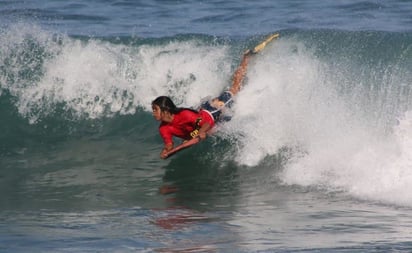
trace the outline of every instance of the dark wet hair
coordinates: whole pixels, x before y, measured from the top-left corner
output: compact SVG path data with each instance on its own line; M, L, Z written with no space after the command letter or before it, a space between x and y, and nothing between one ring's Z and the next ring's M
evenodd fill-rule
M165 111L170 113L172 114L176 114L182 111L183 110L190 110L196 113L197 113L197 111L190 108L181 108L176 106L173 102L170 97L164 96L160 96L153 100L152 102L152 106L155 105L160 106L158 107L162 110L160 111Z

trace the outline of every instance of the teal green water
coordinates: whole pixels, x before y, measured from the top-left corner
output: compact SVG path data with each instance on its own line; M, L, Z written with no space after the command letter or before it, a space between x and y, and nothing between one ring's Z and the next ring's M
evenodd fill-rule
M371 252L410 251L411 214L412 198L409 194L412 178L410 167L412 154L411 131L412 36L410 32L410 4L404 1L378 2L354 2L260 1L254 4L236 1L150 1L146 2L116 1L65 2L47 1L0 1L0 111L0 252ZM243 51L273 32L280 32L280 38L251 60L245 86L236 98L231 121L218 126L216 134L194 147L164 161L159 158L162 142L158 134L158 123L151 116L150 102L159 95L170 95L179 106L197 106L202 98L219 94L227 86Z

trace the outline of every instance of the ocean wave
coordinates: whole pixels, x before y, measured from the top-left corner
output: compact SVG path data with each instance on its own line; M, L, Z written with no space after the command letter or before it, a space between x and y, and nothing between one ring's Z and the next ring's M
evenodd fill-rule
M395 164L409 159L408 148L399 141L398 119L411 109L411 97L412 33L354 32L331 30L284 30L279 39L254 58L249 67L246 85L235 101L233 120L220 127L213 145L223 145L222 151L228 159L242 165L257 166L267 158L283 154L281 181L286 184L313 185L346 191L354 195L388 201L387 194L400 192L405 187L385 188L386 180L369 182L375 186L367 189L362 187L368 179L380 175L390 181L395 180L405 165L394 167L387 161L388 157L395 159ZM196 106L204 96L216 95L230 84L231 75L245 49L262 39L266 35L237 38L219 38L208 35L185 34L157 39L126 37L101 38L77 37L51 33L36 27L18 25L1 31L0 44L0 97L2 126L2 153L8 153L18 148L42 143L51 144L77 138L105 139L109 136L119 137L130 134L154 136L156 123L150 116L150 103L157 95L170 95L179 106ZM150 146L160 144L160 139L150 139L139 144ZM387 189L386 194L376 193L369 189ZM379 172L389 169L394 173L386 176ZM213 151L209 151L209 160L213 161ZM409 199L399 199L400 202L412 203ZM400 151L404 156L395 156Z

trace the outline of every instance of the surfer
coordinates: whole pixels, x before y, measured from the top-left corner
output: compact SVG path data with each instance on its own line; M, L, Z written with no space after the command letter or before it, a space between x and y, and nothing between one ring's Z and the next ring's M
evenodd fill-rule
M223 92L220 96L202 104L198 112L187 108L178 108L169 97L165 96L157 97L152 103L152 115L156 120L161 122L159 129L160 134L164 142L164 147L160 155L160 157L164 159L168 157L168 152L173 150L173 136L175 136L186 140L197 139L191 142L198 142L205 139L207 134L220 119L222 115L222 109L225 107L229 107L232 103L232 99L239 91L246 72L249 59L251 52L249 49L244 55L240 64L233 76L232 85L229 90Z
M199 112L188 108L178 108L168 96L158 96L152 103L152 115L156 120L161 122L159 128L159 132L164 142L164 147L161 152L160 157L164 159L183 149L191 146L205 139L209 131L213 128L215 124L224 118L223 111L224 108L229 108L233 103L232 98L239 92L246 73L250 56L262 50L268 42L278 37L278 34L273 34L253 49L248 50L244 53L240 64L234 73L232 80L232 84L229 90L225 91L219 96L211 100L201 104ZM173 141L174 136L185 140L183 143L175 147Z

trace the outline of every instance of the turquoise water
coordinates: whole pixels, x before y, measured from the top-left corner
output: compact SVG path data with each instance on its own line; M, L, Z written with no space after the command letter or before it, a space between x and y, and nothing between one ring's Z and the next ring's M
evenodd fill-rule
M405 1L256 1L114 1L0 1L0 252L407 252L411 250L412 198L411 192L412 136L411 131L412 35L410 31L412 4ZM232 120L217 128L217 133L204 142L167 160L159 159L162 143L157 130L158 124L151 116L150 102L159 95L169 95L181 106L196 106L203 97L216 95L226 87L243 51L274 32L280 32L280 38L251 60L245 86L236 98Z

